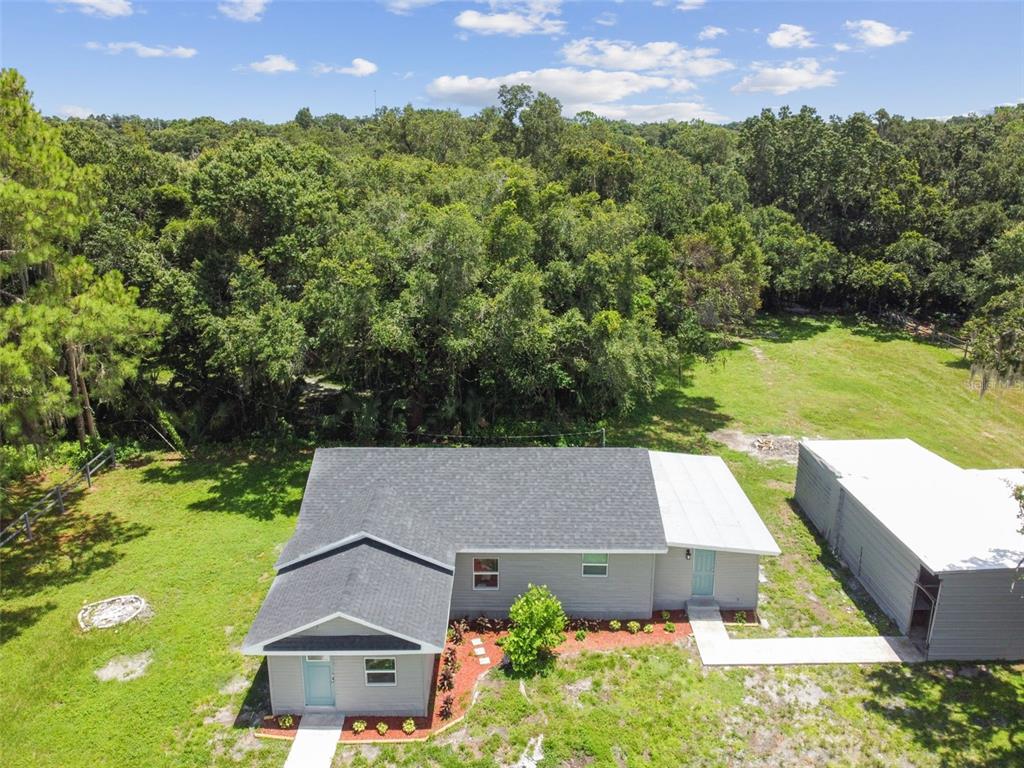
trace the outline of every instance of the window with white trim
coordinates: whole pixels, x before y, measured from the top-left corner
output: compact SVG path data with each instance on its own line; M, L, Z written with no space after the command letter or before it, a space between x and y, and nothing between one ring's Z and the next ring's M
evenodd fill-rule
M396 669L396 661L394 657L388 657L384 658L365 658L364 663L365 681L367 686L393 686L397 684Z
M497 590L499 587L499 558L473 558L473 590Z
M586 577L606 577L608 574L608 554L587 553L582 555L582 575Z

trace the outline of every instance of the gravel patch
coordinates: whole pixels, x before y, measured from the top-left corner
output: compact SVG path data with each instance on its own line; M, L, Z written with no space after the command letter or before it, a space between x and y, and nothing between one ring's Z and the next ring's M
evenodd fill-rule
M753 435L734 429L720 429L710 433L710 437L732 449L752 456L762 461L777 461L795 465L798 459L798 451L799 439L788 435L773 435L767 434Z

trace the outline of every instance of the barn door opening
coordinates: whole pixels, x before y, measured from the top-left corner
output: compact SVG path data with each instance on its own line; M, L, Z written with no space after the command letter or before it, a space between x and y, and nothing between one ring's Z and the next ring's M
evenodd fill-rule
M911 639L926 646L940 584L938 577L922 566L919 571L919 575L915 585L912 613L908 635Z

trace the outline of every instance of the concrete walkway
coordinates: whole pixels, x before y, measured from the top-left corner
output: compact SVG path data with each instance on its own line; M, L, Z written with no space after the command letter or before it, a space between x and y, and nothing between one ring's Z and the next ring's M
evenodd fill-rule
M324 714L307 714L302 717L284 768L329 768L339 741L345 716L340 713L326 713Z
M733 639L729 637L717 606L689 606L687 613L703 664L709 666L741 666L813 664L916 663L924 661L923 653L906 637L857 637Z

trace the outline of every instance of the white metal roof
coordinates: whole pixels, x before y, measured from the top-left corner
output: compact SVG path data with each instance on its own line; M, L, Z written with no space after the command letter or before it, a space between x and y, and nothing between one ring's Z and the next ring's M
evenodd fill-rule
M779 555L779 547L722 459L717 457L649 451L650 459L668 546L700 548L764 555Z
M1014 568L1024 559L1024 536L1019 531L1018 505L1012 496L1013 486L1024 483L1024 469L964 470L908 439L887 440L804 441L804 445L831 467L846 490L854 496L934 573Z

